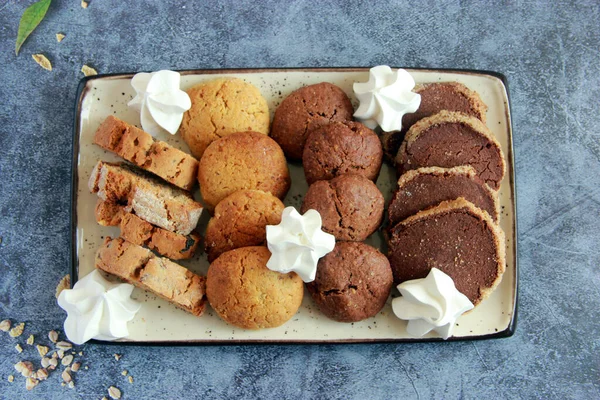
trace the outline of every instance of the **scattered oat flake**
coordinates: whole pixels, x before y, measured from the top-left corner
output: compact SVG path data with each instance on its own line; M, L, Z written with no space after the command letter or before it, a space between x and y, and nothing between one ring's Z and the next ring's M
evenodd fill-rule
M48 373L46 369L45 368L41 368L40 370L39 368L36 374L36 378L41 381L44 380L46 380L48 377Z
M57 352L56 352L58 356L59 359L62 359L64 356L64 351L62 350L57 350Z
M56 35L56 39L58 43L59 43L64 39L66 35L62 33L57 33Z
M61 364L64 366L66 366L70 365L73 360L73 356L71 355L67 355L62 359Z
M4 332L6 332L10 330L11 326L11 321L7 319L6 319L0 322L0 330Z
M41 357L43 357L49 352L49 348L47 346L39 345L39 343L36 347L38 352Z
M72 380L70 373L69 374L70 369L68 368L62 372L61 376L64 382L68 383L69 382Z
M108 388L108 393L111 399L117 400L121 398L121 391L117 388L113 386L112 386Z
M27 361L21 361L14 365L15 370L20 373L25 377L29 377L32 375L33 371L33 365L31 362Z
M114 356L115 360L118 361L121 359L122 355L118 354L115 353Z
M18 353L22 353L23 350L21 346L19 345L21 344L16 344L15 346L15 350L16 349Z
M80 362L76 362L71 366L71 370L74 372L77 372L80 368Z
M72 389L73 387L74 389L75 385L73 381L72 381L68 383L68 387Z
M8 382L12 383L14 381L14 377L13 375L9 375L7 379L8 379Z
M10 329L9 334L12 337L18 337L23 333L25 325L25 323L21 323Z
M50 359L47 357L42 357L41 362L42 367L44 368L48 368L50 365Z
M30 377L26 379L26 388L27 390L31 390L36 386L38 385L39 381Z
M50 340L54 343L56 343L58 340L58 333L55 331L53 330L49 332L48 336Z
M56 288L55 297L58 298L61 292L65 289L69 289L71 285L70 276L71 275L67 274L61 280L58 284Z
M87 65L83 65L81 69L81 71L86 77L89 76L93 76L98 74L96 70L93 68Z
M33 345L34 343L34 336L32 333L28 338L26 342L29 345Z
M33 54L32 57L36 63L46 70L51 71L52 71L52 65L51 63L45 55L41 54Z
M72 344L69 342L65 341L61 341L57 343L56 342L56 347L61 350L64 351L70 350L72 348Z
M77 354L80 356L83 356L83 351L81 351Z
M82 0L81 3L81 7L85 9L87 9L89 4L89 2L84 0Z
M128 382L131 384L133 384L134 380L132 376L129 376L128 378Z

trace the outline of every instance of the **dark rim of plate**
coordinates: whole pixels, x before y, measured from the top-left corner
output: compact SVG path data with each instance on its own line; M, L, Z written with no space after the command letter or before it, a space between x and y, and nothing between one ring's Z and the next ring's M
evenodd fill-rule
M514 225L513 239L510 248L514 255L515 280L513 295L513 308L510 322L506 329L491 334L456 337L451 337L446 340L439 338L412 338L360 339L316 340L237 340L232 339L165 341L107 341L91 340L90 343L105 344L113 344L169 346L201 345L280 344L347 344L370 343L394 343L451 342L505 338L513 336L517 326L519 276L517 243L518 243L516 180L514 168L514 153L512 135L513 131L512 126L510 103L510 95L506 76L499 72L484 70L460 69L442 69L411 67L395 67L391 68L404 68L408 70L444 73L455 73L471 75L487 75L497 78L503 83L507 97L506 111L505 115L508 129L508 161L509 169L507 174L512 191L512 201ZM77 207L78 173L77 163L79 152L80 117L83 99L87 92L88 82L98 79L118 79L131 78L136 73L112 73L85 77L80 80L76 93L75 118L73 128L70 205L71 253L70 261L71 287L78 281L77 239ZM319 72L339 72L368 71L370 67L348 67L316 68L288 67L282 68L202 69L194 70L175 70L182 75L240 74L294 71Z

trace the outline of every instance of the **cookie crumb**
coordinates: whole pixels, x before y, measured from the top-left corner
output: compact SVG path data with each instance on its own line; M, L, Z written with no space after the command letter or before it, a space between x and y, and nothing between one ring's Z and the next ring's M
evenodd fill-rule
M55 297L58 298L61 292L65 289L69 289L71 286L70 275L68 274L61 279L56 288Z
M11 330L10 328L9 335L12 337L18 337L23 333L25 325L25 323L20 323L12 328Z
M46 56L40 53L41 54L32 54L32 57L37 64L41 66L44 70L52 71L52 65L51 63Z
M89 4L89 2L85 0L82 0L81 3L81 7L85 9L87 9Z
M16 344L15 346L15 350L16 349L18 353L22 353L23 350L21 346L19 345L21 344Z
M75 387L74 381L72 381L68 383L68 387L71 388L71 389Z
M62 41L65 37L66 35L62 33L57 33L56 35L56 39L58 43L62 42Z
M53 330L48 333L48 337L53 343L57 343L58 339L58 333L55 331Z
M32 333L28 338L26 342L29 345L33 345L34 343L34 336Z
M121 374L121 375L126 376L127 376L128 372L127 370L123 370Z
M11 383L14 382L14 377L13 375L9 375L7 379L9 380L7 381Z
M131 384L133 384L134 381L133 376L130 375L128 378L128 382Z
M113 386L112 386L108 388L108 393L111 399L116 400L120 399L121 397L121 391L117 388Z
M114 356L115 360L118 361L121 359L122 355L118 354L115 353Z
M98 74L96 70L93 68L87 65L83 65L81 69L81 71L86 77L91 76L97 75Z
M7 319L6 319L0 322L0 331L6 332L10 330L11 326L11 321Z

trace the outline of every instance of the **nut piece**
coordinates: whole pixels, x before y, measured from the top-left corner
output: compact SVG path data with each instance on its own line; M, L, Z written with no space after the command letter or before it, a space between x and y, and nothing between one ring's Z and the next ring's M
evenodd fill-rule
M28 338L26 342L29 345L33 345L34 343L34 336L32 333Z
M11 326L11 321L7 319L0 321L0 331L6 332L10 330Z
M81 365L80 362L75 362L71 367L72 372L77 372L80 368Z
M71 349L72 348L72 344L69 342L65 341L61 341L57 343L56 342L56 347L61 350L66 351Z
M10 329L9 334L12 337L18 337L23 333L25 325L25 323L21 323Z
M41 54L32 54L32 57L37 64L41 66L44 70L52 71L52 65L51 63L46 56L40 53Z
M93 76L98 74L96 70L93 68L87 65L83 65L81 69L81 71L86 77L89 76Z
M36 345L37 350L40 356L43 357L49 352L49 348L47 346L39 345L40 344Z
M121 391L117 388L113 386L112 386L108 388L108 393L111 399L116 400L120 399L121 397Z
M63 42L61 41L65 38L65 34L61 33L57 33L56 35L56 39L58 43Z
M64 366L66 366L70 365L73 360L73 356L71 355L67 355L62 359L61 364Z
M61 279L56 288L55 297L58 298L61 292L65 289L70 289L71 285L70 275L68 274Z
M13 375L9 375L7 379L8 379L8 382L12 383L14 381L14 377Z
M36 374L36 378L40 381L45 380L47 379L49 374L45 368L41 368L40 370L39 368Z
M14 365L15 370L20 373L25 377L29 377L32 376L33 372L33 365L31 362L27 361L21 361Z
M49 332L48 336L50 340L54 343L56 343L58 340L58 333L55 331L53 330Z
M26 379L26 388L27 390L31 390L36 386L38 385L39 381L30 377Z
M67 367L62 373L61 376L63 380L63 381L67 383L72 381L72 378L69 372L70 372L70 368Z
M23 350L21 346L19 345L21 344L16 344L15 346L15 350L16 349L18 353L22 353Z

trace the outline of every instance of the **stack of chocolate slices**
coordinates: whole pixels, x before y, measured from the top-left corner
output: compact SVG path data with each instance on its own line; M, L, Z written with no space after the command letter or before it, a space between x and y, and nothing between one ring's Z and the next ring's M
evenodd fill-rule
M504 234L499 227L498 191L506 170L504 158L500 145L485 123L487 107L477 93L456 82L440 82L417 86L416 91L421 94L421 104L416 113L404 116L405 130L387 135L383 140L387 155L393 157L399 176L398 185L388 209L390 223L388 231L389 260L393 270L395 285L413 279L424 278L434 266L449 275L459 291L466 295L475 306L492 292L499 283L505 268Z

